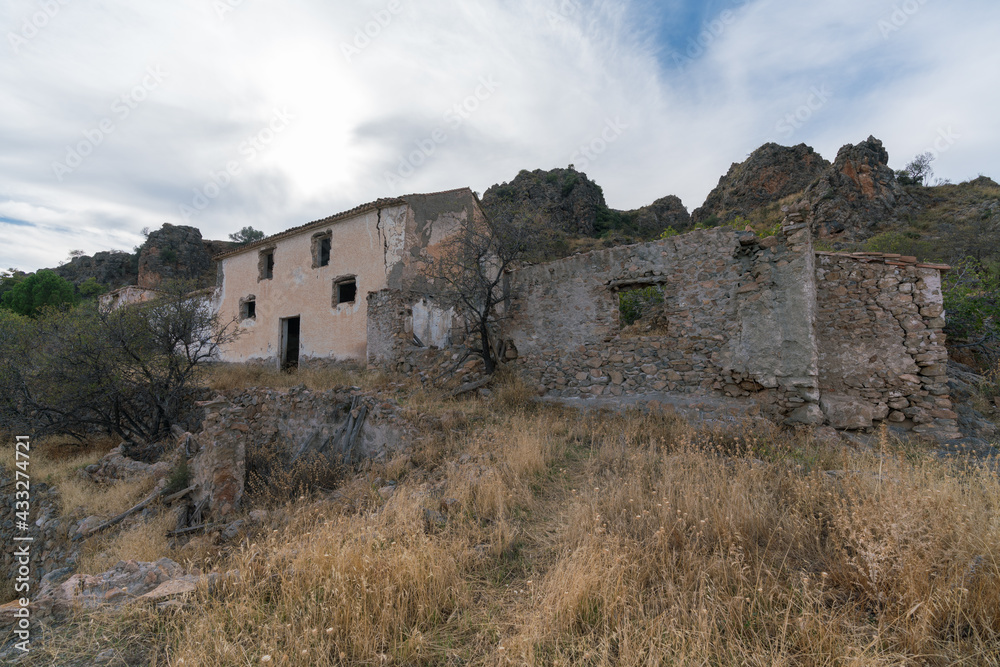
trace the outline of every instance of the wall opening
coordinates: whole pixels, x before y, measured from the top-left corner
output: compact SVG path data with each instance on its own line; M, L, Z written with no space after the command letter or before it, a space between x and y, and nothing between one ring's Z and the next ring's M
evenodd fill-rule
M281 319L281 368L285 370L298 367L299 360L300 340L300 316Z
M350 277L337 279L334 283L333 304L334 306L345 303L353 303L357 297L357 286L356 277Z
M258 267L259 267L259 276L258 280L269 280L273 279L274 267L274 248L270 248L260 251Z
M312 239L312 246L313 268L325 267L330 264L332 244L332 232L326 231L314 235Z
M243 320L256 318L256 303L254 294L240 300L240 319Z
M618 291L619 319L621 327L628 327L652 312L659 305L664 304L664 293L661 285L646 285L644 286L625 286Z

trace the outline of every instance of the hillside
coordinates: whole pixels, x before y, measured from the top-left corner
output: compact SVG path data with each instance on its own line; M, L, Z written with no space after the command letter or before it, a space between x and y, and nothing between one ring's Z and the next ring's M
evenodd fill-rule
M331 386L376 394L416 428L411 449L306 489L260 456L247 472L273 471L267 484L251 485L239 515L201 532L168 538L177 508L160 502L105 533L76 543L76 573L53 571L41 595L53 606L39 617L48 626L21 667L112 665L580 664L908 664L935 656L931 664L989 664L1000 636L1000 570L988 554L1000 552L1000 528L993 518L1000 491L995 473L883 433L844 441L835 433L799 434L752 421L739 424L689 424L659 405L620 414L532 403L529 389L512 376L499 379L488 396L458 400L374 373L312 372L298 377L247 369L208 376L207 385L229 399L247 395L250 382L283 401L306 402ZM123 464L117 455L101 458L111 444L96 441L85 449L48 441L33 461L34 473L56 487L63 511L49 514L44 530L79 532L116 513L145 497L158 471L134 472L126 482L98 476ZM210 420L226 399L219 397L205 408Z

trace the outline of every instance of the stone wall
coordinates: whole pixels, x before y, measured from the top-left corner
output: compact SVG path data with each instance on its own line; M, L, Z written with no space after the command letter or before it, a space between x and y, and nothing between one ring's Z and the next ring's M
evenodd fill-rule
M518 363L541 394L560 397L631 396L663 392L756 398L771 414L785 414L818 402L816 356L810 329L814 291L811 241L805 223L791 218L777 236L765 238L727 228L703 230L647 244L607 249L525 269L515 274L518 293L509 335L519 353ZM623 329L619 321L619 296L622 291L653 285L663 290L664 303L634 326Z
M512 359L541 396L557 399L674 396L713 397L790 423L860 429L883 419L940 438L958 437L947 391L940 271L948 267L916 264L914 259L868 254L847 255L815 252L812 243L815 221L806 218L804 205L790 209L777 235L763 238L729 228L708 229L645 244L606 249L521 269L511 276L516 291L504 334ZM369 361L431 380L457 362L466 381L479 371L474 361L463 361L468 342L457 321L449 338L459 343L440 351L413 338L414 308L419 296L386 290L370 300ZM622 292L654 286L662 292L664 301L627 328L620 322L619 299Z
M191 464L193 482L198 488L193 495L194 503L205 502L205 515L215 521L230 516L241 507L251 453L275 449L290 457L280 463L289 465L307 454L325 457L329 465L360 464L369 460L383 460L411 445L417 438L395 402L355 388L314 391L301 386L286 390L255 388L221 395L199 404L205 411L203 430L193 436L195 452Z
M940 273L944 266L917 264L915 258L871 253L852 254L817 253L816 279L819 305L815 325L819 354L819 381L824 411L830 424L839 428L865 428L882 419L923 432L937 431L939 436L957 436L946 376L947 359Z
M73 519L60 517L60 500L57 490L44 483L33 483L31 485L31 535L36 540L31 545L30 583L33 591L37 589L38 582L47 574L57 569L75 565L79 548L70 541L73 531ZM4 496L0 506L0 539L7 547L0 556L0 569L11 583L18 575L19 565L14 556L15 544L14 537L24 535L22 531L16 530L15 494L13 490L15 481L13 472L0 468L0 488L4 489Z

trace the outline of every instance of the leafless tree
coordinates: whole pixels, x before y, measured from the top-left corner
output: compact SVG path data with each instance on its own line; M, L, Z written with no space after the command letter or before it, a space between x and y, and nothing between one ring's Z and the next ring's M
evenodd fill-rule
M439 287L436 296L456 311L478 335L479 348L472 350L481 356L487 373L492 374L497 368L503 357L502 326L509 312L510 301L514 297L509 273L522 259L529 247L532 227L530 219L522 209L513 204L500 204L482 217L472 216L442 246L442 251L438 257L426 260L423 273Z

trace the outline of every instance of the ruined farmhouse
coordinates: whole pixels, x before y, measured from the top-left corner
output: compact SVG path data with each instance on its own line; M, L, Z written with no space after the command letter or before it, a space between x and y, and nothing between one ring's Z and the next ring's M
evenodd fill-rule
M285 367L322 360L365 361L368 349L368 294L387 289L408 292L421 289L420 259L433 254L458 225L482 215L474 192L464 189L378 200L330 217L312 222L218 255L219 277L218 311L222 321L238 320L242 332L238 339L221 350L221 361L271 363Z
M722 407L731 414L758 414L790 423L851 429L868 428L885 421L942 439L957 437L956 418L948 393L941 272L948 268L897 255L817 252L812 245L817 222L806 209L789 211L778 233L768 238L726 227L698 231L648 243L599 250L520 269L509 275L515 299L507 306L504 334L508 355L541 396L559 400L672 400L712 412ZM441 251L441 243L466 221L483 219L478 200L470 189L379 200L218 255L221 289L216 299L222 319L237 318L244 334L221 352L222 361L259 362L285 366L322 360L356 360L407 372L459 360L466 326L449 311L436 307L432 288L421 275L422 259ZM663 300L636 325L624 327L619 310L620 293L652 286Z

